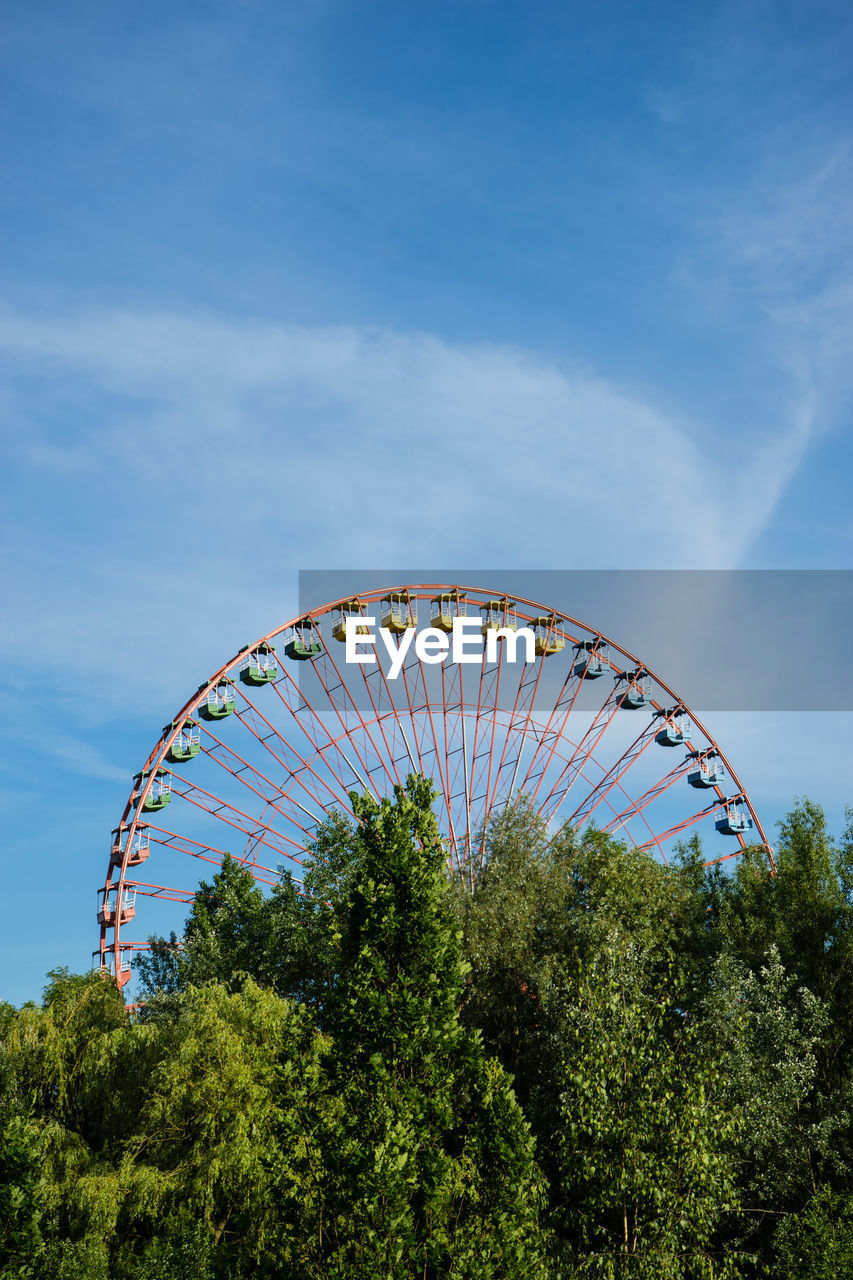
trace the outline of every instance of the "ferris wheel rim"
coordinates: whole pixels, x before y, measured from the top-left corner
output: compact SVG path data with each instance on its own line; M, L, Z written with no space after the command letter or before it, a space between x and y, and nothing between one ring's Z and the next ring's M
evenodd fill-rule
M766 850L772 873L776 874L773 852L758 814L736 771L718 742L691 708L657 672L618 641L599 629L570 614L549 609L538 602L513 592L494 591L487 587L444 582L417 582L393 586L387 585L360 590L355 594L362 604L377 603L389 596L405 596L419 600L447 594L459 600L464 597L478 608L485 601L499 601L510 602L524 614L524 610L533 609L539 617L549 615L560 622L559 632L567 639L571 639L564 628L572 628L596 639L597 643L620 655L637 671L647 674L661 692L667 695L690 720L709 745L701 753L718 757L735 787L735 792L729 797L724 796L719 785L713 787L716 798L704 813L712 811L717 803L742 803L747 809L759 839L747 845L742 833L737 833L738 848L726 855L710 861L723 862L739 855L747 846ZM140 788L132 787L126 802L118 830L126 835L128 850L136 831L154 825L144 821L143 806L159 770L163 767L172 745L181 734L186 723L214 689L229 678L247 654L253 654L266 645L272 646L272 642L301 622L310 619L313 624L352 602L354 595L350 593L343 596L299 613L287 621L266 632L253 643L242 647L188 698L152 749L140 773L134 776L140 780ZM101 967L105 967L107 955L111 955L115 965L115 974L119 976L122 953L129 947L137 951L148 944L121 942L121 910L117 908L115 923L101 924L99 949L93 954L100 957ZM125 888L134 887L136 883L127 876L127 854L119 865L111 857L104 886L102 890L104 905L111 891L116 891L116 899L120 909ZM386 760L373 742L374 749L392 785L395 781L388 770ZM264 718L243 688L238 690L252 711ZM328 766L324 753L329 744L325 745L321 748L306 734L315 750ZM284 666L281 675L298 690L298 686ZM658 714L665 709L652 697L650 704ZM374 721L366 722L360 717L362 726L367 730L368 724L379 724L381 718L377 715ZM464 703L460 702L460 714L463 720L463 735L466 710ZM489 769L491 769L494 741L494 724L492 730L492 751L489 755ZM318 781L332 793L327 782L314 772ZM342 733L340 739L348 738L348 731L341 720ZM345 797L349 793L339 777L337 781ZM450 816L450 800L442 778L442 789L445 793ZM108 940L107 933L111 929L115 932L112 941ZM409 758L415 764L411 749L407 743ZM436 760L440 768L440 755L436 749ZM487 801L491 779L490 774L487 783ZM633 815L630 809L623 812L629 817ZM290 750L299 755L295 748L288 744ZM614 664L608 655L608 662L613 669ZM540 674L544 666L544 658L539 668ZM331 811L321 804L322 808L327 814ZM414 711L409 700L411 713L414 718ZM340 797L334 808L342 804ZM526 617L525 621L533 621L533 617ZM183 837L187 842L192 842L190 837ZM280 693L275 682L272 687ZM387 711L384 716L390 716L393 712ZM396 762L391 760L396 773ZM634 808L633 816L640 812ZM310 765L304 762L306 768L311 769ZM232 680L233 687L237 689L236 683ZM396 782L402 781L397 775ZM334 742L330 735L329 743Z

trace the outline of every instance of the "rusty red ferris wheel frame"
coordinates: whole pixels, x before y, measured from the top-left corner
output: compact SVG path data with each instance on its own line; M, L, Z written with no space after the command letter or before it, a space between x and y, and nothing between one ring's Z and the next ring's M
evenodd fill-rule
M530 600L473 587L430 583L374 589L318 607L272 630L227 661L189 698L159 738L132 786L111 842L105 885L98 892L99 945L93 959L124 987L131 975L131 957L149 944L122 936L136 916L137 899L159 899L187 905L196 891L192 884L154 883L154 879L197 880L191 859L218 866L235 836L244 846L236 855L261 885L274 885L282 863L299 873L318 823L336 809L348 811L353 788L386 795L412 771L432 776L438 787L437 810L452 864L473 877L483 860L483 820L522 793L546 820L581 827L588 821L666 859L673 841L694 828L711 835L708 864L739 855L748 843L763 847L772 866L772 851L758 816L731 763L704 726L670 687L626 648L589 625ZM505 662L506 635L497 641L494 660L471 666L446 663L430 677L411 645L393 685L381 661L342 672L344 619L375 616L394 633L420 622L449 633L454 618L479 614L482 629L530 627L536 636L534 662ZM561 663L557 694L541 706L544 664ZM305 663L311 663L311 697L296 674ZM654 752L654 746L684 748L670 768L672 752ZM619 724L639 725L639 733L619 733Z

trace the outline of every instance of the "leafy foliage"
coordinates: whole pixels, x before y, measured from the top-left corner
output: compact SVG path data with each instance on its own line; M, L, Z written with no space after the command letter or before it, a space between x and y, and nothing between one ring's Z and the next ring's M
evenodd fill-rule
M0 1280L281 1278L494 1278L718 1280L844 1276L853 1272L853 825L834 841L816 804L801 800L781 825L774 876L762 852L749 850L730 871L705 868L696 838L668 868L596 830L549 832L524 800L494 817L482 833L486 864L479 876L447 876L427 781L413 777L388 801L353 795L353 817L334 815L316 834L311 867L299 884L285 870L272 893L262 894L245 868L230 858L197 893L181 938L157 939L138 967L145 1007L131 1020L113 984L96 974L52 973L41 1005L0 1006Z
M330 1075L343 1104L335 1155L330 1159L327 1195L332 1243L326 1269L330 1278L369 1275L400 1277L455 1275L474 1278L537 1276L541 1271L537 1210L541 1195L530 1134L506 1076L497 1062L486 1058L478 1035L459 1026L458 1007L466 968L443 874L444 855L431 807L432 787L422 779L412 779L393 804L354 796L358 875L347 898L340 942L341 979L334 992L329 1017L332 1041Z

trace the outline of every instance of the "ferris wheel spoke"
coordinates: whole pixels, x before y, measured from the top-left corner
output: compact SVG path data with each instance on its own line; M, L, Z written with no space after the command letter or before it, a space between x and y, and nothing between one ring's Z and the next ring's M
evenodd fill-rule
M379 749L358 711L354 699L324 643L320 654L312 662L312 666L324 690L330 706L365 774L363 785L366 790L370 789L367 781L377 769L377 765L369 766L363 757L369 747L374 759L384 772L389 783L393 786L394 780L384 755ZM356 740L355 733L360 730L363 738L361 744ZM353 713L353 725L348 725L347 716ZM330 678L330 668L335 678Z
M435 767L438 772L441 793L446 795L446 781L442 764L442 756L438 734L436 728L432 704L424 687L426 712L428 720L431 749L435 762Z
M314 768L293 743L289 742L241 689L242 706L237 709L236 716L255 739L274 759L287 776L298 780L302 789L323 812L330 813L329 804L333 807L342 802L348 805L348 796L343 784L332 770L332 776L340 788L340 795ZM293 709L288 704L276 682L274 687L280 699L288 708L289 714L298 725L316 754L328 765L317 744L305 730ZM313 793L303 778L303 773L307 773L329 796L325 801ZM270 745L273 740L280 744L281 754Z
M207 734L215 744L213 748L203 747L203 755L224 769L227 774L269 805L274 803L278 813L301 831L307 839L314 833L295 815L307 816L315 827L320 817L292 798L281 785L275 783L231 747L206 730ZM285 813L281 801L288 801L295 811ZM250 777L255 779L269 791L269 795L251 782ZM311 796L319 808L315 797Z
M519 768L524 747L530 733L532 714L539 683L544 666L543 662L526 665L522 672L495 776L494 786L486 802L487 811L491 812L497 804L510 799Z
M447 705L442 696L442 713L445 718L444 731L440 733L436 728L435 704L427 687L424 666L417 657L414 646L410 646L402 667L409 710L414 728L416 745L422 775L429 777L437 772L443 792L447 789L448 770L446 713ZM458 676L457 685L461 707L461 666L454 664L453 669ZM423 722L423 732L418 734L417 727L419 715ZM442 664L442 691L444 691L445 664ZM448 817L452 824L452 818L449 813ZM442 739L445 743L442 752Z
M451 866L457 868L459 860L459 848L455 827L452 797L455 781L451 777L451 743L454 738L454 729L451 724L451 716L454 707L458 706L461 712L461 668L455 664L448 679L444 663L441 670L442 711L440 731L443 742L443 754L441 750L441 741L436 741L444 760L444 799L447 816ZM458 732L460 715L453 714L453 722Z
M414 758L395 707L384 669L378 660L373 664L358 663L358 668L373 715L373 720L377 727L385 748L385 753L380 753L381 758L390 762L392 772L386 769L389 782L393 785L402 785L398 764L406 768L405 761L407 757L411 768L415 770ZM363 604L356 599L349 602L348 615L363 618L368 621ZM385 727L386 709L393 713L395 722L391 726L391 738L390 743ZM343 688L345 683L336 663L332 660L337 676L337 686ZM347 688L348 702L344 702L344 710L350 702L355 708L355 698ZM400 754L397 731L401 736L406 756ZM336 687L330 679L327 683L327 689ZM336 639L341 640L341 635L336 632Z
M281 800L291 800L282 789L234 753L237 759L242 761L241 769L233 769L210 750L205 750L205 756L221 765L228 774L264 803L266 807L272 808L278 815L302 833L304 839L310 839L313 833L313 828L307 828L301 818L307 815L315 827L319 819L317 815L307 811L304 806L293 804L293 808L299 812L299 817L282 809ZM261 780L272 794L268 795L246 777L244 770L251 770L252 774ZM183 782L183 775L178 775Z
M412 652L411 646L404 660L402 671L408 707L408 715L412 728L412 736L418 758L417 762L403 724L399 708L383 664L378 658L374 665L360 667L363 682L372 706L381 716L380 722L383 726L383 737L387 744L384 728L384 722L393 716L389 754L396 772L400 763L414 772L419 772L427 776L432 776L423 761L415 720L415 710L410 691L405 665L410 660ZM405 756L400 753L398 735L403 745ZM402 782L398 775L398 783ZM407 758L408 766L404 765Z
M578 825L587 820L622 777L636 762L646 749L655 741L656 724L653 718L581 802L568 819L574 825Z
M579 775L581 769L586 761L590 757L612 723L621 705L621 695L615 687L595 717L590 727L583 736L540 806L540 811L546 820L553 814L563 801Z
M471 753L468 834L469 846L475 831L485 816L485 802L492 756L501 676L501 660L503 641L501 637L497 660L490 666L484 661L478 686L478 700Z
M377 763L370 767L370 774L383 770L390 785L402 784L397 767L403 758L399 754L399 744L396 740L396 731L401 736L412 770L416 771L417 767L399 715L398 709L388 689L388 706L382 710L393 713L392 747L388 744L383 725L388 717L383 714L376 720L388 755L380 749L359 711L352 693L344 681L336 662L330 655L329 660L337 678L338 686L346 695L344 706L354 715L355 725L346 730L349 741L356 745L352 735L356 731L361 731L364 737L363 750L370 752ZM387 677L377 656L376 669L381 672L387 690ZM389 758L393 769L393 777L388 767ZM362 676L365 668L361 664Z
M683 819L655 837L638 846L641 851L648 850L656 844L659 848L663 841L670 840L694 826L712 814L719 805L719 798L716 799L706 807ZM742 837L738 837L742 848L746 846ZM737 800L741 798L737 796L731 799Z
M196 895L196 890L157 885L135 880L127 880L124 885L125 889L132 889L136 895L160 900L181 903L185 905L191 904Z
M303 692L294 685L298 695L298 710L292 709L279 686L281 681L275 681L272 686L281 701L289 711L295 722L311 743L318 757L322 760L341 789L344 807L348 809L350 805L349 792L355 785L368 790L367 778L353 763L349 757L335 741L332 735L318 713L308 701ZM349 782L345 782L339 770L341 764L332 762L327 754L331 749L333 760L340 760L345 765ZM311 724L310 731L304 724L306 718ZM318 739L322 740L322 747Z
M558 744L566 740L565 731L584 681L571 669L546 724L537 736L536 744L525 774L517 789L533 802L552 763ZM518 771L517 767L510 787L510 795L515 791ZM521 753L516 763L520 764Z
M446 666L442 666L442 689L444 709L444 727L448 813L457 865L461 865L465 855L465 835L468 829L469 790L463 673L462 665L453 664L448 675Z
M149 823L150 841L168 851L195 858L217 867L221 866L225 858L230 855L226 851L190 838L184 834L172 831ZM256 872L263 872L271 878L270 883L277 882L278 874L275 869L265 866L254 866L252 872L256 879L260 879Z
M636 816L648 834L647 846L656 845L664 863L668 865L665 851L656 834L650 824L644 810L638 808ZM621 779L615 785L614 789L621 797L620 802L632 807L634 802ZM587 777L585 770L593 763L603 774L604 768L590 756L581 769L581 777L591 788L593 784L591 779ZM640 847L638 841L626 826L623 830L623 836L634 849ZM602 802L611 815L616 815L616 809L614 801L609 794ZM581 829L583 823L570 823L576 831ZM560 829L568 824L567 820L560 823Z
M365 690L378 725L394 775L395 785L403 785L398 765L405 769L409 767L413 772L416 768L413 754L387 683L387 676L378 660L368 673L364 665L359 666ZM389 715L393 718L389 728L390 734L390 743L385 725ZM398 736L404 748L401 754Z
M423 671L420 663L413 654L414 646L410 645L401 669L415 748L418 759L417 772L424 776L429 776L429 772L424 763L415 710L415 704L409 682L409 675L413 675L413 685L416 689L419 679L423 686L424 706L427 700Z
M297 841L274 828L269 823L260 823L242 810L193 783L182 780L184 789L175 791L181 797L218 820L224 822L238 830L251 839L259 833L264 833L262 843L279 855L301 864L300 860L295 854L268 841L265 837L272 836L278 839L282 845L288 844L303 853L303 846Z
M504 641L502 637L498 658L498 670L491 716L491 731L488 751L485 762L480 771L480 778L485 771L485 784L478 821L481 832L479 855L480 867L485 857L488 817L495 802L494 796L497 791L500 771L506 757L507 749L528 676L537 673L532 681L533 691L531 697L535 695L535 690L543 664L526 663L520 668L513 706L503 736L503 744L499 765L495 770L496 739L498 722L498 708L500 697L501 663ZM495 792L492 792L492 777L495 773ZM472 776L476 777L475 762L472 762ZM474 786L476 803L476 789L478 784L475 779Z
M601 828L608 833L618 830L624 823L644 810L660 795L667 790L676 782L684 778L690 769L695 763L695 759L689 754L667 774L650 787L632 803L630 807L618 813Z

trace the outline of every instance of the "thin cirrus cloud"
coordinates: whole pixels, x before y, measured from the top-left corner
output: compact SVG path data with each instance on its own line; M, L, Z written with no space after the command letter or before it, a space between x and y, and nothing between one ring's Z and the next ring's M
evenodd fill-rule
M19 506L41 513L12 562L9 591L15 602L3 645L11 658L24 628L32 660L49 659L61 635L58 695L72 708L85 690L85 717L95 724L129 706L129 691L142 685L164 704L175 702L222 660L295 612L297 568L398 563L573 567L729 567L737 565L770 517L808 442L811 414L805 401L771 440L745 439L740 465L720 462L715 437L588 372L562 368L518 347L450 343L422 333L225 320L208 314L103 310L56 317L7 313L0 318L0 351L15 368L6 397ZM73 539L62 522L62 502L72 501Z
M467 545L518 561L536 548L559 565L574 557L582 531L587 541L578 559L587 565L636 564L734 565L770 516L807 443L811 416L808 400L796 406L768 440L748 438L739 467L725 470L717 460L716 437L587 371L566 370L518 347L450 343L426 334L341 327L311 328L166 312L95 312L55 318L7 314L0 319L0 348L33 376L11 396L12 412L28 431L25 464L35 485L38 472L77 467L87 438L91 466L134 468L153 495L173 493L175 472L187 475L187 507L194 510L223 480L227 509L202 512L211 534L255 503L278 524L291 522L291 562L333 554L343 512L353 512L349 549L353 559L368 560L392 538L395 554L445 558L463 534ZM86 398L86 422L57 419L50 386L71 380ZM690 513L688 524L705 529L708 538L689 540L670 514L675 506Z

